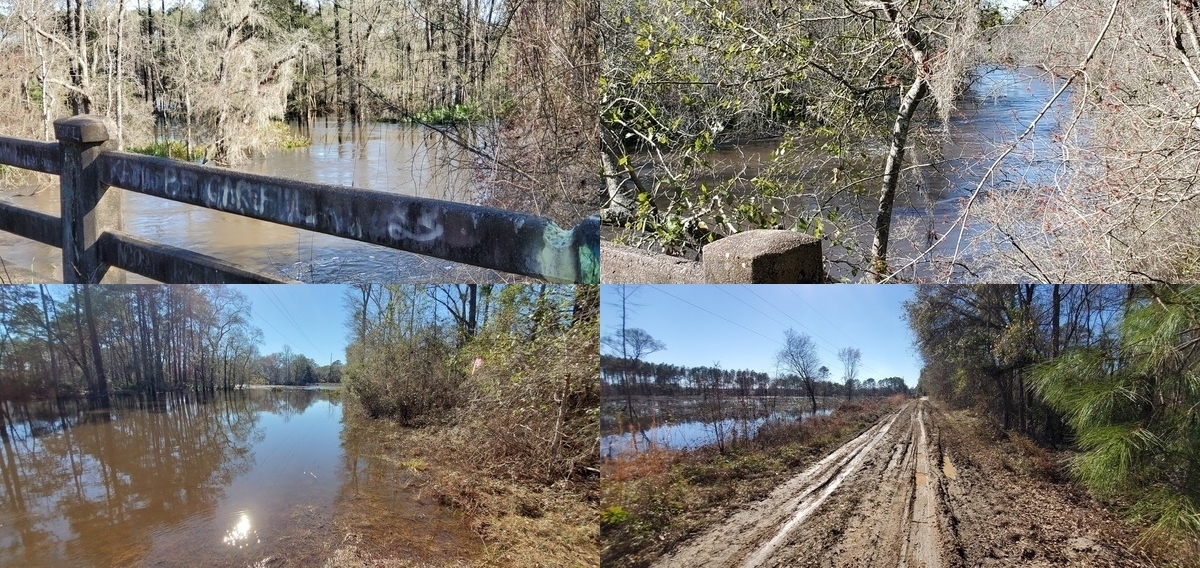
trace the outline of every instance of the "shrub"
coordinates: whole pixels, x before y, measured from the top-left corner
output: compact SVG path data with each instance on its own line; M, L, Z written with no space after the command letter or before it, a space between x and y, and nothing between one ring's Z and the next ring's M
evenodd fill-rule
M469 361L479 357L487 361L468 382L465 389L468 401L460 413L471 418L461 421L470 431L479 460L513 476L550 481L597 470L599 458L598 438L599 417L598 318L571 325L564 333L553 333L550 326L541 326L545 331L531 340L518 333L479 333L479 340L465 348Z
M443 422L457 401L457 389L463 379L463 373L452 364L451 347L441 338L428 332L410 341L401 341L373 347L374 354L371 358L354 360L346 369L344 381L348 392L353 395L365 412L372 417L391 417L406 425Z
M155 142L142 146L127 146L125 151L151 156L179 160L190 160L195 156L203 155L203 147L193 147L192 152L192 156L188 156L186 144L182 141L174 140L169 140L162 142Z

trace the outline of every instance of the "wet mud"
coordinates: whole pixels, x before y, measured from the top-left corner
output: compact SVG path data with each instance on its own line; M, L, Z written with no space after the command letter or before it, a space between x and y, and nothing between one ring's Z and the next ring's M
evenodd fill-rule
M927 400L909 402L798 475L780 485L764 499L738 509L661 558L657 567L706 566L710 567L871 566L930 567L1002 566L1150 566L1148 561L1128 549L1133 533L1109 512L1065 486L1051 484L1015 471L963 416L947 414Z

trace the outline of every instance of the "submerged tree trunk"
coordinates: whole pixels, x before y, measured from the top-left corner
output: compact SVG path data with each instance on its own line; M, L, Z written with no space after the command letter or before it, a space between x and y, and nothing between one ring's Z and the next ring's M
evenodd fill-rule
M84 284L83 289L85 316L91 340L91 346L96 378L95 402L102 408L106 408L109 403L109 395L107 381L104 371L99 337L97 332L92 304L90 284Z

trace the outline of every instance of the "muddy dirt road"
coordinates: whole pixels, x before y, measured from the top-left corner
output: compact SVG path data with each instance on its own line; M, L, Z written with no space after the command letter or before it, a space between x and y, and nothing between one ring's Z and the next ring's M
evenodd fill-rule
M767 498L732 512L714 526L689 540L654 564L661 567L885 566L889 567L1030 566L1148 566L1122 544L1131 540L1119 522L1081 497L1033 483L991 454L962 418L949 416L927 401L910 401L855 438L775 489Z

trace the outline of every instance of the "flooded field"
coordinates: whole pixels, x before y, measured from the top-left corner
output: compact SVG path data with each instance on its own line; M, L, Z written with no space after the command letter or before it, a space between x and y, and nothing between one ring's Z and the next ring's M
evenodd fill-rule
M451 561L476 554L479 541L457 515L420 494L414 483L415 469L404 469L383 458L386 443L377 426L361 426L344 416L340 390L245 389L203 400L191 395L170 395L147 399L117 399L111 410L93 411L78 403L6 405L10 420L0 444L0 566L230 566L321 565L345 542L372 543L376 549L412 562Z
M628 432L603 436L601 442L601 456L610 457L624 451L643 449L650 443L660 448L677 449L692 449L717 443L719 434L723 437L735 437L742 439L753 436L761 426L769 421L792 420L805 420L815 415L811 412L777 412L769 416L752 419L728 419L715 422L690 421L653 426L640 433ZM815 416L827 416L832 413L832 409L819 409Z
M640 432L632 426L627 416L625 398L613 395L604 397L601 415L601 456L611 456L627 450L640 451L649 444L672 449L691 449L717 443L718 437L729 439L735 436L741 439L753 436L761 426L769 421L804 420L813 416L808 398L796 396L765 396L729 397L723 401L719 413L712 401L696 395L634 397L632 401ZM817 397L817 416L828 416L844 399L833 397ZM714 416L720 416L721 420L713 420Z

